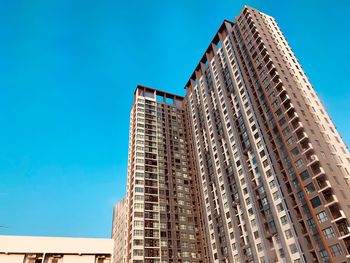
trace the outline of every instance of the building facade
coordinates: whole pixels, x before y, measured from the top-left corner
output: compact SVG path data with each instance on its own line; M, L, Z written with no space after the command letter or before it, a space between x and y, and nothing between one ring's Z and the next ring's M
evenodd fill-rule
M135 91L135 97L130 119L129 154L127 192L127 238L126 243L127 249L126 262L139 263L181 262L185 263L204 262L205 256L199 222L199 206L192 177L192 173L189 167L189 152L186 139L187 133L185 123L184 98L143 86L138 86Z
M17 236L0 236L0 262L3 263L111 263L113 243L112 239L88 238L72 238L50 237Z
M244 7L236 22L224 21L186 85L186 97L182 97L142 86L137 87L131 115L129 150L127 202L127 261L132 263L151 262L262 262L350 262L350 200L350 155L346 146L306 76L274 19L250 7Z
M117 205L115 205L113 213L112 234L112 238L114 243L113 250L113 263L125 263L126 261L125 257L126 255L126 229L127 225L126 223L127 215L127 211L126 200L124 197L124 199L120 201Z

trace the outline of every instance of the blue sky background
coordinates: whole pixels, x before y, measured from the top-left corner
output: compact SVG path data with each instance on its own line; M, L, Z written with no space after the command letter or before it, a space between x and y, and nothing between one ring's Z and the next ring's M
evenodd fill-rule
M350 1L302 0L284 1L190 0L138 0L119 1L113 0L34 0L30 1L2 0L0 5L0 224L8 227L0 229L0 234L23 235L43 235L101 237L110 237L112 210L114 203L121 199L125 192L129 115L135 85L142 84L184 95L183 87L222 21L237 16L245 3L275 17L346 142L350 143L350 131L349 116L350 112L349 65L350 57L349 44L350 40L349 27Z

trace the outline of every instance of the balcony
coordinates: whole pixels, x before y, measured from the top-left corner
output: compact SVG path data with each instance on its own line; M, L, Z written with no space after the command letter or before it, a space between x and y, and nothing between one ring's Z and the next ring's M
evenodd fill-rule
M312 176L312 179L315 179L320 176L324 174L326 174L322 167L318 166L318 167L312 169L312 173L313 171L314 176Z
M264 62L265 62L265 66L269 69L270 69L270 65L274 67L274 64L273 66L271 58L268 57Z
M156 212L145 212L144 214L144 218L150 220L155 219L153 220L157 220L158 219L159 221L159 214Z
M290 114L292 114L295 110L294 106L291 102L287 101L283 104L284 110L285 108L285 113L289 115Z
M143 256L151 258L157 257L161 256L160 255L159 249L155 249L147 248L149 249L145 249L145 255Z
M321 179L317 179L317 180L320 190L318 190L318 193L322 192L327 189L330 188L331 188L331 184L330 183L326 178L325 176L320 180Z
M315 164L317 162L319 162L319 157L318 159L317 155L313 154L308 156L307 157L307 162L308 160L307 166L311 166Z
M283 93L287 93L287 90L281 85L278 87L276 87L277 93L277 97L280 97Z
M302 132L297 133L297 139L298 139L297 143L301 144L303 142L307 139L308 139L308 137L306 133L307 132L302 131Z
M340 220L345 219L346 219L346 216L343 210L339 208L339 207L337 204L332 206L331 205L330 210L331 214L333 218L334 219L330 221L333 223L334 223Z
M281 102L281 104L283 104L288 101L290 101L290 98L288 94L283 94L280 96Z
M158 229L159 227L159 223L154 221L149 221L145 220L145 224L144 226L146 230L146 228L151 229Z
M338 230L340 234L339 239L343 239L349 237L350 235L350 228L345 218L344 220L342 220L337 223L336 223Z
M306 142L302 144L301 145L302 150L301 154L303 155L308 153L313 150L312 144L310 142Z
M155 160L145 159L145 165L150 166L157 166L157 161Z
M291 201L292 207L298 206L297 205L297 203L293 195L291 197Z
M275 85L279 83L280 79L279 75L276 69L271 75L271 79Z
M294 111L293 113L289 114L288 115L289 119L289 123L293 122L294 121L299 119L299 118L298 114Z
M158 193L158 189L157 188L153 188L147 187L145 189L145 194L157 195Z
M267 75L268 73L271 77L272 76L277 73L278 75L276 67L272 64L267 68L268 70L267 71Z
M257 29L252 36L252 38L256 40L260 38L261 40L261 36L258 31Z
M260 41L258 45L257 44L257 49L261 51L265 49L266 51L266 48L263 41ZM258 41L257 39L256 42Z
M145 195L144 199L145 197L145 204L147 202L158 203L158 196L153 196Z
M282 92L284 88L284 91L286 91L284 87L282 86L283 84L280 78L279 80L278 78L277 83L276 81L273 88L276 90L278 90L279 87L282 87L283 88L279 95L279 96L284 95L281 93L285 93L283 92Z
M331 188L329 189L328 189L322 192L325 202L326 202L325 207L328 207L336 203L338 203L338 200L335 194L333 193Z
M150 239L145 238L145 248L150 248L159 247L159 243L160 244L158 240Z
M300 132L299 131L304 128L303 124L298 120L292 123L292 124L294 131L294 133Z

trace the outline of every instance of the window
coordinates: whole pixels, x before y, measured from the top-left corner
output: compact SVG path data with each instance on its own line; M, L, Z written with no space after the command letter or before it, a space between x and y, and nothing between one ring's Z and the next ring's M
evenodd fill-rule
M324 228L323 233L326 239L328 239L334 237L335 237L335 235L334 231L332 227L329 227L325 229Z
M292 254L295 254L297 252L297 248L295 244L294 243L289 246Z
M311 204L312 204L313 208L315 208L321 205L321 202L319 197L314 197L314 198L310 200Z
M143 230L134 230L134 236L143 236Z
M278 192L274 192L273 195L274 200L280 199L279 198L280 196Z
M317 214L318 221L321 223L324 222L328 220L327 215L325 211L323 211Z
M134 226L138 226L143 227L144 223L143 221L134 221Z
M286 216L282 216L281 219L280 217L282 225L284 225L288 223L287 218Z
M279 253L281 258L284 258L285 256L284 250L281 248L280 250L279 248Z
M305 180L310 177L310 176L307 170L303 171L300 175L301 179L304 180Z
M261 243L258 243L257 245L257 249L259 252L262 251L263 248L262 247Z
M307 193L308 194L309 194L315 191L315 187L314 187L313 183L308 184L306 187L305 185L305 189Z
M298 159L295 163L296 167L299 168L303 166L304 164L303 160L302 159Z
M144 189L139 187L135 187L135 192L143 192L144 190Z
M287 136L290 131L289 127L287 127L283 129L282 132L284 136Z
M136 256L143 256L143 250L141 249L134 249L133 251L133 255Z
M286 123L286 119L284 117L280 119L279 122L280 126L282 126Z
M285 235L287 239L290 239L292 237L292 233L290 229L289 229L285 231Z
M266 168L268 165L268 161L266 160L264 160L263 163L264 168Z
M336 244L330 247L332 255L335 257L341 255L342 253L341 248L339 244Z
M320 250L320 255L324 263L325 262L329 262L329 257L326 251L323 249L324 250Z
M299 154L299 151L297 147L296 147L292 150L292 154L295 155L295 156Z
M251 225L254 226L256 225L256 220L254 219L251 220Z
M280 212L284 210L283 207L282 203L280 203L275 207L277 207L277 211Z
M270 188L274 188L276 185L275 180L273 180L269 182Z
M291 137L286 141L288 145L290 145L294 143L294 139L295 138Z

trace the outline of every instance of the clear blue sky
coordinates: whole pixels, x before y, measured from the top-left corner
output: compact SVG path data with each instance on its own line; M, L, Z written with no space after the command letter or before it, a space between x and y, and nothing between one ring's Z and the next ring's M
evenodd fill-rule
M245 3L275 17L348 145L350 141L350 95L349 82L350 40L349 27L350 1L303 0L283 1L279 0L259 1L217 0L178 0L168 1L160 0L128 1L106 0L34 0L30 1L2 0L0 4L0 159L0 224L9 228L0 228L0 234L23 235L43 235L101 237L110 237L112 209L115 202L122 198L125 192L129 114L135 87L138 83L184 95L183 87L223 19L231 19L240 12Z

